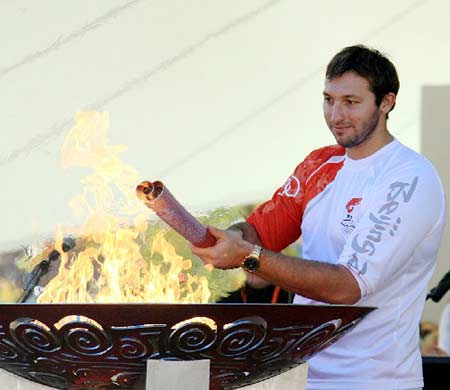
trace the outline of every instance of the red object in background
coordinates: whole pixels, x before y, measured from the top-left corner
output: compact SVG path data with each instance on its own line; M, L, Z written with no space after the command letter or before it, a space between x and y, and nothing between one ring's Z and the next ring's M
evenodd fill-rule
M145 181L136 186L136 195L164 221L175 230L194 245L203 248L214 246L216 242L215 237L210 233L206 227L199 222L179 203L162 182L158 181L153 182Z

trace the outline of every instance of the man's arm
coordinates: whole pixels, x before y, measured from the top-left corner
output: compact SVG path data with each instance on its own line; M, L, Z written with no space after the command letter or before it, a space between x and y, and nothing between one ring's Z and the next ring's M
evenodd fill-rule
M263 249L260 259L261 265L254 275L262 278L285 289L309 298L319 301L336 304L354 304L361 298L361 291L357 281L350 271L344 266L295 258ZM191 247L194 253L202 258L204 262L212 265L217 268L226 269L240 267L244 257L248 255L253 249L253 244L243 240L242 234L234 231L225 231L211 227L209 227L210 232L218 239L215 246L208 248Z
M253 244L262 245L260 238L255 228L250 224L246 222L242 222L231 225L227 230L237 231L242 233L243 240L247 241ZM246 273L247 279L247 283L251 286L255 288L264 288L270 285L271 283L260 277L254 274Z
M305 260L300 258L295 258L263 249L261 258L261 266L255 274L287 290L311 299L318 301L335 304L355 304L361 297L361 293L360 288L355 278L352 274L345 266L309 260Z
M262 245L262 243L258 234L255 228L250 224L246 222L241 222L234 224L227 228L227 230L237 231L242 233L242 238L247 241L254 244L261 245Z

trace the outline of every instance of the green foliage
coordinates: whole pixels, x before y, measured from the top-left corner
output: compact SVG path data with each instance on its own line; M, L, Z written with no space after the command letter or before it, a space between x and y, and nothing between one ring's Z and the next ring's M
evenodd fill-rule
M142 240L141 249L141 253L146 261L158 264L162 262L162 257L153 255L151 257L151 243L155 236L163 232L165 238L175 249L177 254L186 259L192 259L192 268L186 272L193 275L207 277L211 295L210 302L215 302L224 297L228 296L230 292L234 291L240 288L245 281L245 275L243 271L239 269L233 270L226 270L214 269L210 272L205 266L201 259L194 255L191 251L188 241L174 230L170 228L164 223L160 221L150 223ZM243 220L244 209L241 207L235 207L231 208L218 208L207 214L198 217L198 220L205 225L210 225L224 229L233 223Z

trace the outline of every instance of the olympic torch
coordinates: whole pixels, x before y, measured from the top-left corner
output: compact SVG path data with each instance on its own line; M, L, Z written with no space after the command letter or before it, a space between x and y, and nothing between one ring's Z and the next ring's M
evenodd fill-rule
M137 185L136 193L140 200L156 213L159 217L180 234L194 245L198 247L206 248L215 245L216 241L215 237L209 232L207 228L198 221L179 203L162 182L158 181L153 182L145 181Z

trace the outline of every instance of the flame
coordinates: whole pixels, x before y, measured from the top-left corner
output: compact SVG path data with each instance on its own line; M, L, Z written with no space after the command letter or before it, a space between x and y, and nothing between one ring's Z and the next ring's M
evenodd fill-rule
M78 303L89 302L108 303L112 302L205 303L209 301L211 293L208 287L208 279L204 276L191 274L192 261L177 254L175 249L164 237L163 232L156 234L152 242L147 242L145 234L149 226L149 211L136 199L134 191L135 183L140 181L139 175L133 167L123 164L118 155L126 149L124 145L113 146L107 145L107 130L109 126L109 117L108 113L84 112L76 115L76 123L64 141L62 162L64 167L74 166L90 168L94 171L82 180L83 191L69 202L74 214L86 218L80 228L58 228L55 241L55 248L61 254L58 273L47 285L37 301L41 303L70 302ZM64 234L76 235L77 241L75 249L66 253L62 250ZM150 259L143 258L141 244L149 246ZM132 223L128 222L131 215L135 215L139 212Z

